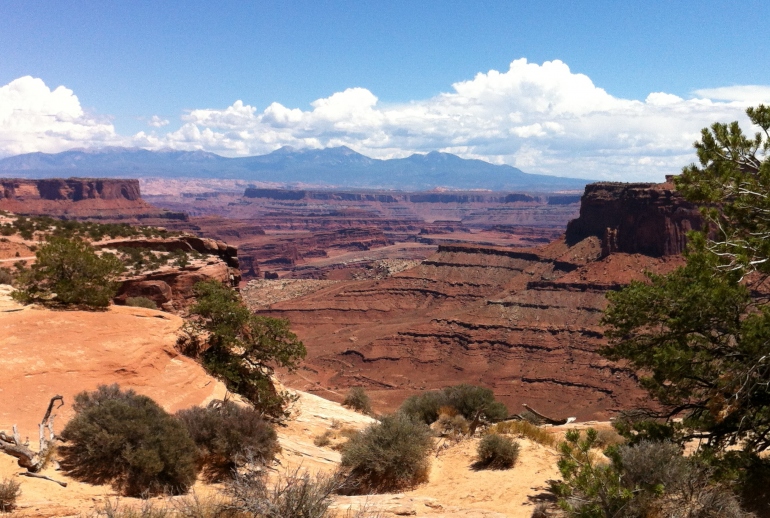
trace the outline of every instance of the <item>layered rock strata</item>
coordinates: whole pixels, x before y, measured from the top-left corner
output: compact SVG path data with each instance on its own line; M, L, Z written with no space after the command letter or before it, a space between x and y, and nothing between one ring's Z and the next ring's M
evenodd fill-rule
M571 223L568 237L537 248L492 247L483 245L445 245L418 266L385 279L338 284L302 297L275 304L263 313L288 319L308 347L309 357L304 368L293 375L290 384L334 399L349 386L366 386L382 409L395 409L408 394L462 382L488 386L516 413L524 402L545 413L561 417L574 416L580 419L607 419L619 411L641 405L647 395L638 385L636 373L626 366L607 361L598 352L606 343L600 322L608 291L620 289L633 280L644 280L644 271L668 272L684 262L675 252L684 248L684 230L697 227L697 213L666 185L600 185L587 187L580 221ZM617 229L618 246L608 246L604 228Z

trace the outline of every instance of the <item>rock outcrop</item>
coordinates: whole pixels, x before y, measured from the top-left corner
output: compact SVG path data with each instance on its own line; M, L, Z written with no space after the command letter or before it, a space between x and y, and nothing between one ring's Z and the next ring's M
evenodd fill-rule
M150 250L198 252L202 257L191 260L188 266L164 266L157 270L123 278L121 286L114 300L116 304L123 305L129 297L145 297L155 302L158 307L167 311L176 312L184 309L194 303L193 287L198 282L213 279L237 287L241 279L237 247L231 246L224 242L194 236L185 235L174 238L158 239L137 239L115 240L99 244L100 248L109 249L139 248Z
M568 224L566 236L567 243L574 244L590 236L601 238L604 256L614 252L645 254L654 257L668 256L681 254L685 248L687 231L701 229L703 223L701 215L695 206L688 202L676 191L672 183L655 184L647 183L630 184L601 182L587 185L582 199L579 217Z

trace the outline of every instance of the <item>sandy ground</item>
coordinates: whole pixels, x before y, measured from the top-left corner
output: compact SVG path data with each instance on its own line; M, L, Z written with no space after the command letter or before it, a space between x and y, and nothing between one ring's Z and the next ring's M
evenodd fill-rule
M21 307L9 298L10 286L0 286L0 430L8 430L17 423L22 437L31 436L34 448L37 426L50 396L62 394L67 405L58 411L57 426L59 431L71 414L72 397L79 391L95 388L98 384L115 382L149 396L171 411L223 397L224 387L206 374L197 363L176 353L174 346L181 319L173 315L140 308L112 307L106 312L55 311L32 307ZM406 493L363 497L338 497L335 506L342 510L363 505L383 511L382 516L407 515L445 517L530 517L535 501L545 490L548 480L558 477L555 451L520 438L522 450L517 464L512 470L498 471L472 469L477 439L468 439L433 453L430 478L428 482ZM290 420L278 430L282 452L275 467L276 474L298 468L314 471L335 471L341 455L329 446L315 446L312 440L326 431L357 430L369 425L373 420L320 397L300 392ZM69 517L89 515L108 498L118 497L109 486L95 486L76 481L50 466L43 473L68 484L66 488L49 481L19 477L23 491L15 517ZM10 456L0 454L0 479L17 476L22 470ZM198 482L193 490L204 496L218 488ZM136 499L121 498L125 505L139 505Z

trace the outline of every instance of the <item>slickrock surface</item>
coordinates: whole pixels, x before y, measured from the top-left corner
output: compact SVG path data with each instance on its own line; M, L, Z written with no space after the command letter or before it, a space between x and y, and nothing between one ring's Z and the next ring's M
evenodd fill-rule
M67 404L59 413L57 424L58 430L71 416L73 396L80 391L94 389L100 384L118 383L153 398L170 412L224 397L224 385L210 378L196 362L178 353L174 347L182 320L174 315L141 308L114 306L103 312L71 311L52 311L31 306L21 307L4 296L0 307L0 429L9 430L12 424L18 424L22 435L37 436L37 426L51 397L57 394L63 395Z

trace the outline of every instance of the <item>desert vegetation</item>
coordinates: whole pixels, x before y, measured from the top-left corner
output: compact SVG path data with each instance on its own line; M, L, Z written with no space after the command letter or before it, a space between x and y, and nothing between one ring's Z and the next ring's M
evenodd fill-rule
M369 415L373 413L370 399L365 390L361 387L352 387L342 402L342 405L362 413Z
M230 390L246 397L265 417L278 418L285 417L286 405L291 402L291 394L276 391L271 378L275 366L291 369L296 368L306 354L305 347L295 334L290 331L288 321L252 314L235 291L216 281L208 281L195 284L196 303L190 310L192 317L186 328L186 334L179 346L190 355L199 357L203 365L210 373L224 381Z
M180 411L175 415L184 425L198 449L198 465L209 480L219 481L233 476L237 467L248 462L256 462L260 465L268 464L279 450L276 434L271 425L263 419L259 412L249 407L243 407L228 401L211 404L205 408L195 407Z
M520 448L519 444L508 437L495 433L490 433L483 436L477 447L477 467L485 469L509 469L513 467L519 455Z
M108 306L118 287L117 278L124 270L124 265L118 258L111 254L98 255L89 243L79 238L54 237L39 247L35 253L36 261L32 267L19 275L18 288L13 294L16 299L26 303L35 302L50 305L55 304L67 306L71 305L92 308L103 308Z
M348 476L343 492L362 494L403 490L427 480L430 467L429 454L433 445L432 433L426 424L416 421L402 413L383 416L379 421L352 436L342 449L341 467Z
M489 389L482 387L465 384L461 384L445 388L439 391L430 391L410 397L401 405L399 412L425 423L430 424L438 420L442 409L453 409L458 414L470 421L482 419L493 422L508 418L508 411L504 404L495 400L493 392Z
M767 490L760 489L770 470L763 454L770 446L770 403L766 390L770 369L770 312L765 281L770 270L770 198L770 163L765 155L770 148L770 108L762 105L746 110L750 120L762 130L751 137L744 134L737 122L706 127L695 146L700 164L688 166L676 180L677 187L687 200L698 205L707 224L702 231L690 233L685 265L666 276L649 274L647 282L633 282L624 290L608 295L610 302L603 319L611 343L602 353L612 360L626 360L643 374L640 381L660 406L631 413L617 422L617 428L629 443L604 449L610 464L599 464L591 453L599 434L590 430L583 439L574 431L561 446L560 468L565 482L556 489L562 497L560 505L571 516L689 516L748 516L743 508L765 515L770 511ZM689 458L682 455L684 444L695 439L701 446Z
M32 217L18 216L13 221L0 225L0 235L6 236L19 235L24 239L31 240L37 237L41 238L51 236L71 239L76 237L87 240L100 241L106 238L111 239L133 237L168 237L177 233L153 227L142 227L125 224L105 224L94 222L58 219L46 216L36 216Z
M196 479L196 446L183 424L165 411L148 397L139 395L131 390L123 391L116 385L99 387L95 392L84 392L77 395L74 404L76 415L67 425L60 436L66 443L60 449L63 467L76 478L95 483L111 483L128 496L167 492L174 494L185 493Z
M10 513L16 506L16 502L21 493L21 484L15 480L4 478L0 483L0 512L5 513Z

